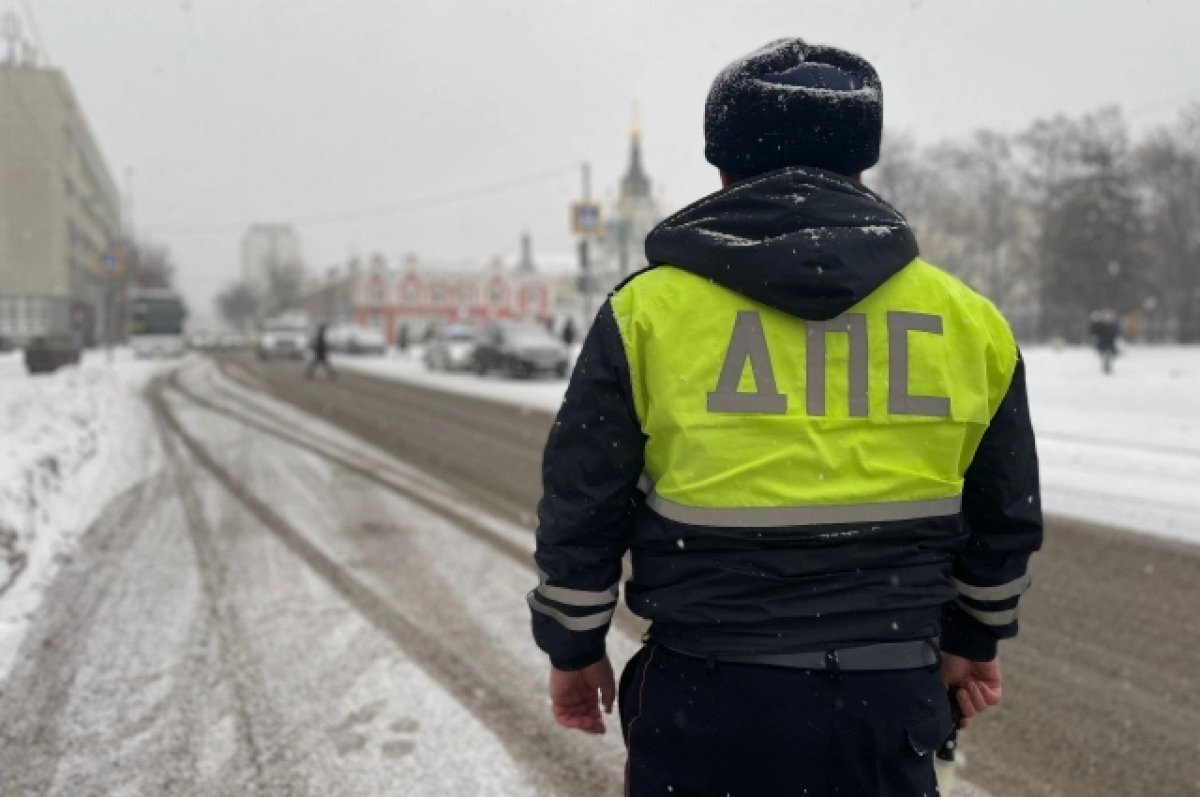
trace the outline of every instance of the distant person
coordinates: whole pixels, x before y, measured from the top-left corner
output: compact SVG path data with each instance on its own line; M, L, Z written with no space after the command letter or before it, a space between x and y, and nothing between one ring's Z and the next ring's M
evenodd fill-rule
M326 333L326 324L322 323L318 326L311 343L312 358L307 366L306 378L312 379L318 367L323 367L330 380L337 380L337 375L329 360Z
M627 795L916 797L937 795L932 755L956 728L948 688L966 724L1002 697L998 643L1017 634L1017 603L1029 584L1026 564L1042 540L1038 471L1021 357L1009 325L992 303L923 258L905 217L860 182L878 158L883 126L880 78L867 60L843 50L782 38L730 64L714 81L705 112L706 156L725 186L661 222L645 240L648 268L627 280L601 305L545 447L535 556L541 580L528 595L534 639L550 659L549 708L560 726L600 734L616 691L605 638L617 605L625 552L632 552L626 605L653 624L621 677L618 701L627 754Z
M561 330L561 338L564 345L568 348L573 346L577 338L577 331L573 319L569 317Z
M1095 345L1099 354L1103 373L1112 374L1113 362L1117 354L1117 340L1120 335L1120 327L1117 315L1112 310L1104 310L1094 313L1090 327L1090 333L1095 341Z
M407 351L410 342L408 326L402 323L397 334L397 345L402 356Z

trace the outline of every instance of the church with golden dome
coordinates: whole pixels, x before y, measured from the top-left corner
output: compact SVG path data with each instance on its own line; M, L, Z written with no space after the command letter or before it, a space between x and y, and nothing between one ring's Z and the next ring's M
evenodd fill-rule
M626 276L646 266L644 243L647 235L662 218L661 204L656 197L653 183L644 166L642 147L642 132L636 118L630 132L628 164L620 180L616 197L606 209L604 231L599 241L598 278L604 288L612 287Z

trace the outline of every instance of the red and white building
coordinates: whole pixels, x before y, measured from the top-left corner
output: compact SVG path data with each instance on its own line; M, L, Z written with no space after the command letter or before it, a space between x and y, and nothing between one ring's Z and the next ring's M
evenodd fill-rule
M309 285L306 294L306 309L313 318L331 321L350 321L380 330L390 342L397 340L401 329L406 328L410 340L420 338L428 329L455 322L482 323L494 320L525 319L554 323L574 310L577 301L573 281L560 277L506 270L499 263L479 272L449 271L422 268L411 256L401 268L388 267L382 257L375 257L368 268L340 276L332 275L318 283Z

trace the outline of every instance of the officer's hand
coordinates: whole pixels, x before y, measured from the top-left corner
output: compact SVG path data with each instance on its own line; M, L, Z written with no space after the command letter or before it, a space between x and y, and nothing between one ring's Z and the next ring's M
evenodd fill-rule
M941 679L947 687L958 687L954 692L962 715L958 728L963 729L968 728L972 717L999 703L1001 699L1001 672L998 658L985 662L978 662L943 652L940 673Z
M600 711L600 701L604 706L605 712L611 714L616 690L613 671L610 660L606 656L601 660L579 671L565 671L551 667L549 686L552 713L556 721L563 727L582 730L588 733L603 734L606 728Z

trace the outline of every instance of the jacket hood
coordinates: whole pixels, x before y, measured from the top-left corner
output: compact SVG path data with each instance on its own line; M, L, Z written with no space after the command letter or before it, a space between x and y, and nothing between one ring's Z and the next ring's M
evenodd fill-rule
M837 316L867 296L919 254L916 240L903 216L869 189L846 177L819 169L790 167L738 182L690 205L660 223L646 238L646 256L652 266L668 264L701 276L755 300L804 319L827 320Z

